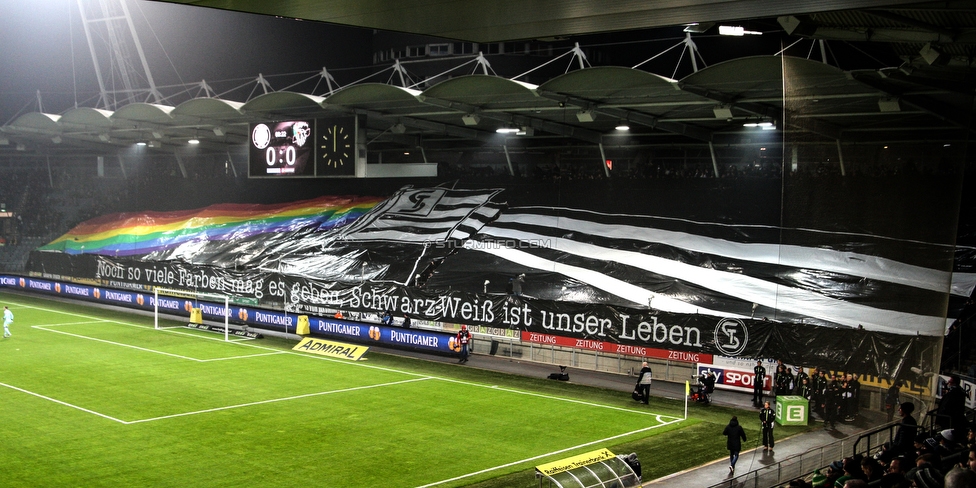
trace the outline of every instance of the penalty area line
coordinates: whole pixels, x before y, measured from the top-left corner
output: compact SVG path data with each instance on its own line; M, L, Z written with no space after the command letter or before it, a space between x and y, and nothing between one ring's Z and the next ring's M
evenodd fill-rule
M93 320L91 321L86 321L72 322L60 323L46 324L36 325L32 325L31 328L54 327L76 325L96 324L107 323L103 320Z
M41 330L89 340L137 350L145 352L153 353L196 362L204 362L207 360L203 360L186 356L170 353L122 343L66 332L58 330L48 329L43 326L34 326L34 328Z
M4 383L0 383L1 386L17 391L49 401L81 411L119 423L124 424L130 423L98 412L75 405L59 400L37 393L21 388Z
M305 394L246 403L175 414L131 421L122 422L127 424L136 424L194 415L246 407L300 399L332 394L349 392L397 385L432 379L431 377L424 377L379 384L354 387L336 390L332 390Z
M440 485L464 479L517 465L531 461L535 461L552 455L561 454L577 449L607 442L628 436L652 430L679 422L683 421L683 419L675 419L656 425L612 436L558 450L493 467L424 485L420 486L416 488L426 488ZM658 416L659 419L663 416Z

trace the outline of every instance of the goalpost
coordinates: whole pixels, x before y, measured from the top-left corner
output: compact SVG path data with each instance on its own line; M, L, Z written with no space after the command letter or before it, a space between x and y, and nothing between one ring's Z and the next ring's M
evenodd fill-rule
M193 309L199 309L196 303L202 300L218 303L223 303L223 332L225 341L229 341L229 322L230 310L229 305L230 297L225 295L189 291L154 287L154 329L166 328L159 326L159 310L160 296L176 298L192 301L190 314L192 320Z

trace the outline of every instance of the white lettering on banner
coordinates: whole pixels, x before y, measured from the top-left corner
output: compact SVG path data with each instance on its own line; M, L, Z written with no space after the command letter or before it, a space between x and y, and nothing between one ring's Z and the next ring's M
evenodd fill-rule
M406 333L398 331L394 329L390 329L390 339L393 341L413 345L417 345L434 348L438 347L438 337L434 336L430 336L411 333Z
M581 339L576 339L576 346L574 347L603 351L605 342L600 341L596 341Z
M445 297L440 300L441 310L445 316L455 319L460 319L465 321L486 322L493 322L495 318L492 309L493 303L489 300L483 300L475 299L473 303L463 301L457 297Z
M651 323L644 321L640 322L635 329L629 329L628 320L629 316L621 314L621 332L619 337L623 339L636 340L661 344L669 343L675 345L680 345L694 347L702 347L700 339L701 331L696 327L683 327L679 325L668 326L658 322L658 317L651 317Z
M290 301L294 304L303 302L307 303L331 305L341 305L341 300L337 291L331 290L317 286L311 283L299 283L297 282L292 285L290 297ZM394 301L396 297L391 297Z
M105 295L105 300L119 301L128 303L132 303L133 299L132 295L127 293L122 293L106 290Z
M103 261L98 261L96 268L96 274L95 278L108 278L125 279L125 271L124 267Z
M616 344L617 352L623 354L635 356L647 356L647 348L643 347L627 345L623 344Z
M171 285L176 282L176 274L171 270L153 268L146 268L145 271L146 277L151 283Z
M546 344L557 344L557 340L555 336L548 335L531 332L529 334L529 341L534 342Z
M150 306L157 306L157 302L159 308L167 309L172 310L180 310L182 309L180 301L176 300L161 298L157 301L154 297L150 297L149 300Z
M546 329L565 332L582 333L604 337L607 335L603 330L613 328L610 319L596 317L592 315L580 313L571 316L565 313L560 313L550 312L543 310L541 314L542 327Z
M204 314L219 316L224 316L225 314L224 310L225 310L223 306L216 306L204 304L200 304L201 312Z
M292 325L292 316L284 316L276 314L263 313L259 311L255 311L255 318L258 322L267 323L275 325L281 325L288 326Z
M71 285L64 285L64 290L66 294L76 295L81 296L90 296L90 289L88 288Z
M687 352L681 351L669 351L668 360L674 360L688 362L700 362L700 354L696 353Z
M361 328L358 326L327 322L318 319L317 324L317 329L319 332L354 336L360 336Z
M16 286L17 284L17 280L13 278L6 277L2 277L4 278L0 279L0 284L8 286Z
M34 281L35 280L28 280L29 284L28 285L29 288L38 289L48 291L52 291L53 289L51 283Z
M740 384L746 386L751 386L754 384L755 376L749 373L743 373L735 371L728 371L727 369L726 374L727 382L734 384Z

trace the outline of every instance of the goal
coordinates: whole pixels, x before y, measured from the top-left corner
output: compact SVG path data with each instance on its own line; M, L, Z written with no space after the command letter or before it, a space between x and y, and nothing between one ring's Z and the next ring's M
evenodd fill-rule
M177 311L167 307L163 313L186 313L192 321L195 312L201 313L198 317L202 320L202 302L218 307L222 305L223 327L224 340L228 342L230 334L229 320L230 314L230 296L156 287L154 291L154 305L153 309L155 329L163 329L168 327L160 326L159 322L161 298L178 298L184 303Z

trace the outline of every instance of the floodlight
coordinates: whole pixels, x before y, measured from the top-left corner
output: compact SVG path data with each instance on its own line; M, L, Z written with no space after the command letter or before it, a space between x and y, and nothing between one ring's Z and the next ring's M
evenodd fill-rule
M735 26L719 25L719 35L732 36L756 35L760 35L763 33L756 31L749 31L745 30L743 26Z
M901 110L898 98L881 98L878 102L879 108L881 112L900 112Z
M577 112L576 116L579 122L593 122L597 116L590 110L581 110Z
M712 28L716 24L713 22L707 22L703 23L692 23L685 26L682 32L701 34L705 33L708 29Z
M730 105L721 105L713 107L713 113L716 119L723 119L727 120L733 118Z
M462 116L462 120L464 125L471 126L477 125L480 121L480 116L476 114L467 114Z

